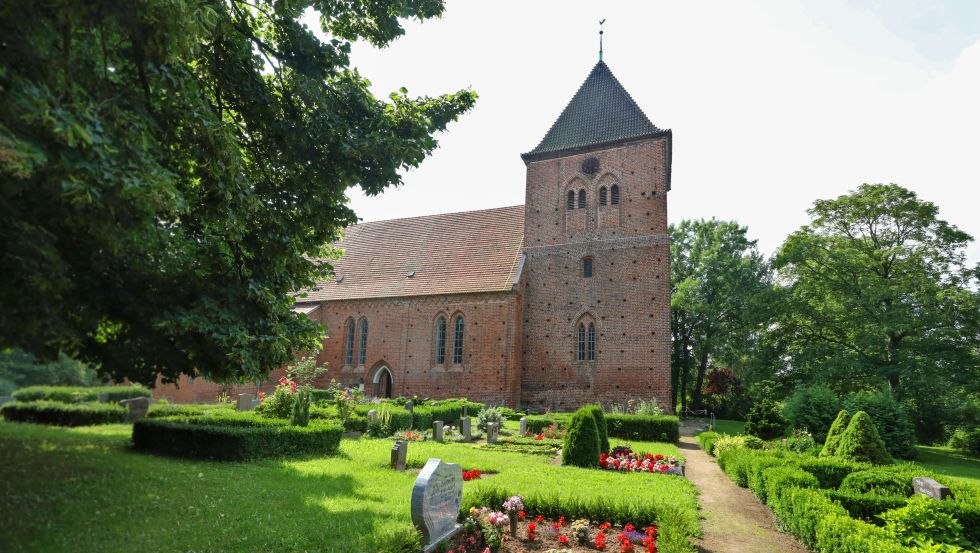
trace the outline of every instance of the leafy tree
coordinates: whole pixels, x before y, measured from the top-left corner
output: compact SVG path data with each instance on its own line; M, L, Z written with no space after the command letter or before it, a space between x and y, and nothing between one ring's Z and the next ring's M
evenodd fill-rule
M254 381L303 352L318 349L325 329L292 309L295 293L330 275L329 257L343 227L356 222L345 192L356 185L372 196L400 182L400 171L417 165L438 145L433 137L473 104L476 94L467 91L436 97L411 98L403 88L382 101L371 94L368 81L349 65L350 40L364 40L382 48L403 33L401 18L429 19L443 13L441 0L315 0L277 1L151 0L132 2L61 0L57 2L3 2L0 9L0 187L0 348L15 346L50 359L61 351L100 363L104 374L150 384L159 372L167 379L196 371L217 382ZM318 14L326 42L299 20L309 7Z
M827 432L827 436L822 449L819 454L820 457L826 457L835 456L840 438L848 426L851 418L850 413L846 410L841 410L837 415Z
M773 263L786 290L783 305L773 329L790 359L790 377L799 381L827 384L840 394L885 385L898 400L909 407L923 439L930 434L941 436L944 413L956 406L958 397L975 396L980 382L980 305L977 292L980 268L965 265L965 248L971 237L938 217L938 207L897 184L863 184L854 192L829 200L818 200L810 210L811 222L788 237Z
M745 432L750 435L756 436L764 440L770 440L780 437L786 432L787 422L782 413L782 407L772 398L763 398L754 404L747 415L746 419Z
M827 387L819 385L797 389L786 402L784 408L784 414L793 428L798 429L807 429L812 433L815 440L822 443L826 440L828 430L837 416L841 406L841 401L834 392Z
M11 349L0 352L0 395L9 395L16 389L28 386L39 385L86 386L97 385L100 381L94 368L84 363L71 358L63 353L59 354L55 360L47 362L40 361L32 354L20 350Z
M732 222L713 220L686 221L669 227L671 246L672 294L671 298L673 350L672 363L675 404L677 399L686 407L689 386L693 405L701 407L705 375L714 360L737 359L759 319L755 311L757 305L770 287L769 267L756 248L756 242L748 239L747 228ZM695 378L692 387L689 376Z
M874 422L868 414L862 411L857 411L851 419L845 431L841 435L834 456L851 461L878 464L891 464L892 460L878 432Z
M582 408L575 412L569 424L562 451L562 463L566 465L593 468L598 465L600 450L600 439L594 416L589 410Z

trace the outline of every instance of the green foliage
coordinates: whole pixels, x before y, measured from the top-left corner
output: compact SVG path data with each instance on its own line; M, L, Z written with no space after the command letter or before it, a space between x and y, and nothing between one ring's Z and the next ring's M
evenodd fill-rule
M660 416L634 415L606 414L605 418L609 436L622 439L673 443L679 440L679 417L666 415Z
M884 524L884 530L889 533L908 546L917 546L929 544L949 544L964 547L969 547L969 543L965 538L962 525L949 514L943 511L935 500L918 495L909 499L906 506L885 512L880 517Z
M349 65L353 40L384 47L403 34L402 19L424 20L439 16L445 8L439 0L253 3L243 2L95 2L67 0L52 8L40 2L4 2L0 8L0 30L5 46L0 52L0 221L0 255L4 269L0 274L0 344L14 344L42 357L55 358L59 350L100 363L100 371L113 379L148 383L195 372L216 382L254 381L320 345L325 330L311 318L292 311L295 293L327 278L341 228L358 221L347 201L352 186L371 196L401 182L401 172L417 166L438 146L434 136L476 102L473 91L414 99L403 89L379 99L370 90L370 82ZM305 22L312 21L329 39L321 40ZM310 6L312 19L302 19Z
M138 451L182 457L219 460L245 460L263 457L275 457L312 454L321 455L331 455L336 452L344 429L335 422L315 420L304 426L295 426L284 420L271 419L244 413L200 417L178 417L137 420L133 428L133 444Z
M535 434L540 432L553 424L557 424L557 428L563 430L567 429L571 417L571 413L551 413L547 415L526 415L528 431ZM604 418L608 418L612 414L606 414ZM608 427L608 419L607 421L607 429Z
M764 440L770 440L780 437L785 433L787 425L786 421L782 414L782 409L776 401L768 398L764 398L754 404L747 415L745 430L748 434L759 437Z
M0 407L0 414L8 421L37 423L64 426L82 426L118 423L124 422L128 411L119 405L107 403L66 403L54 401L39 400L26 402L19 401L8 403Z
M854 472L845 477L840 486L839 491L853 493L874 493L880 495L887 495L908 497L913 494L912 476L906 473L885 468L875 468L866 470Z
M289 419L292 415L296 395L286 386L277 386L273 393L269 395L256 407L255 412L269 418L282 419Z
M722 435L718 433L709 431L707 432L702 432L696 436L699 444L704 451L710 455L713 455L713 448L715 443Z
M483 412L484 405L464 399L446 399L426 402L416 405L413 410L413 424L415 429L431 429L433 421L440 420L448 425L457 423L462 417L463 407L467 408L467 416L476 416L479 429L479 417ZM496 408L493 412L484 417L491 417L495 420L488 422L503 422L503 414Z
M235 413L234 407L228 405L218 404L166 404L154 403L150 408L147 414L148 418L155 418L181 416L181 417L202 416L214 413L220 414Z
M819 484L818 480L811 474L794 466L782 466L776 465L762 470L761 486L765 491L764 498L775 499L784 491L791 488L817 488Z
M844 513L820 517L816 530L816 549L822 553L908 553L908 549L892 537L889 533L878 527L863 521L850 518Z
M784 414L792 429L805 429L812 433L814 439L821 443L825 442L828 431L841 408L841 402L836 393L826 386L819 385L803 388L798 388L787 400L784 406Z
M303 358L299 359L287 366L286 371L286 378L295 381L299 386L311 388L319 378L321 376L326 373L328 369L326 365L319 365L315 355L311 354Z
M482 431L486 432L488 422L489 423L494 423L501 424L503 421L503 417L499 410L495 407L489 407L480 411L477 417L477 427Z
M915 457L915 432L907 412L889 392L881 391L877 392L866 392L854 394L845 399L845 406L852 412L863 411L869 414L876 427L890 454L895 457L910 459Z
M109 386L87 387L49 386L32 386L19 389L13 393L13 398L17 401L25 402L43 400L67 403L100 401L101 394L105 402L114 403L124 399L129 399L139 397L152 397L150 390L142 386L136 385L134 386Z
M64 386L92 386L100 383L95 368L85 363L76 360L60 352L55 360L48 362L39 361L34 355L17 349L0 350L0 395L10 395L16 389L31 385Z
M829 429L823 447L820 452L820 457L829 457L835 455L841 437L849 424L851 417L850 413L846 410L841 410L837 415Z
M594 417L590 411L583 408L576 411L571 420L562 451L562 464L590 468L597 467L600 451L600 440Z
M885 495L877 493L862 493L854 491L835 490L826 490L827 496L831 499L841 504L847 511L851 517L863 520L872 520L878 515L888 510L904 506L909 498L901 495Z
M761 449L765 443L762 440L754 436L742 435L734 436L722 435L714 441L711 452L714 456L719 457L725 452L734 449L746 448L753 449Z
M798 461L799 466L803 469L817 477L821 488L830 489L837 489L848 475L855 472L871 468L870 464L849 461L835 457L822 458L816 458L808 456L802 456Z
M818 529L822 521L834 517L847 517L847 512L838 504L832 501L819 491L814 489L794 487L790 487L781 491L778 495L770 498L769 504L780 521L780 526L790 532L809 548L817 550L818 536Z
M835 456L848 460L858 462L865 462L875 464L891 464L892 460L878 432L874 422L868 414L862 411L857 411L851 419L847 428L841 436L838 445Z
M308 426L310 419L310 413L311 397L308 391L301 389L295 394L290 422L294 426L298 426L303 427Z
M609 434L605 417L601 406L592 404L582 407L591 414L595 420L599 438L600 452L608 453L610 451Z
M787 438L785 444L788 450L798 453L810 453L817 454L819 450L813 435L809 433L806 429L796 429L791 436Z
M956 429L949 440L948 445L950 447L975 456L980 456L980 426L975 426L971 428L962 428Z

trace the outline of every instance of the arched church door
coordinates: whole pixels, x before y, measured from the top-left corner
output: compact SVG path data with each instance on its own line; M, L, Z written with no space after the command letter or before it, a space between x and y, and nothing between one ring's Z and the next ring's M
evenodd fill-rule
M393 382L390 370L386 367L382 367L377 373L375 391L376 397L385 398L392 398Z

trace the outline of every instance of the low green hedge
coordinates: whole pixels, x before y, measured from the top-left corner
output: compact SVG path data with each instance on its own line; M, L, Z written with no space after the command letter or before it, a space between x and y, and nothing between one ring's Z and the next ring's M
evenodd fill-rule
M873 465L862 463L858 463L831 457L820 458L809 456L801 456L798 461L799 467L814 475L820 483L820 488L831 489L837 489L848 475L854 472L870 469Z
M841 504L852 517L860 519L870 519L888 510L905 506L908 500L907 496L887 495L875 493L863 493L851 491L831 490L825 490L826 495L831 499Z
M839 491L854 494L872 493L885 496L897 496L910 497L914 491L912 481L913 476L901 471L890 470L885 468L873 468L851 473L846 476L839 487Z
M150 418L156 418L180 416L201 416L211 414L232 413L236 412L235 407L227 404L153 404L146 415Z
M143 386L136 385L132 386L109 386L87 387L51 386L33 386L22 388L11 394L16 401L23 402L44 400L65 403L75 403L99 401L99 394L105 394L105 402L115 403L121 400L139 397L152 397L151 391Z
M818 488L819 483L817 479L811 474L794 466L772 466L762 471L762 487L765 491L765 497L772 498L778 497L782 490L793 488L805 488L814 489Z
M816 549L822 553L908 553L908 549L883 529L863 521L853 519L844 514L831 514L823 517L819 520L816 531Z
M970 540L973 544L980 546L980 503L977 502L970 498L957 498L955 501L945 500L938 503L942 510L954 517L962 526L964 531L965 537Z
M679 420L677 416L659 415L641 415L607 414L605 417L610 437L634 440L666 442L673 443L679 440Z
M781 522L781 526L795 536L806 546L810 549L816 549L818 527L822 519L836 516L847 517L847 512L842 506L828 498L824 493L819 490L807 488L790 487L773 496L770 500L769 505Z
M553 424L557 424L557 428L561 430L567 430L568 423L570 420L570 414L555 413L546 415L527 415L526 419L528 431L535 434L542 432L546 428Z
M463 406L467 406L467 416L475 418L484 407L483 404L460 399L449 399L427 402L422 405L414 406L412 413L413 419L412 428L424 430L432 428L433 421L442 421L446 424L456 424L462 417Z
M307 427L291 426L288 421L265 418L250 414L216 415L209 416L176 417L139 420L135 423L132 436L134 448L140 451L189 458L223 460L245 460L263 457L274 457L309 454L330 455L337 451L344 428L335 422L313 420Z
M704 432L701 432L697 437L699 444L704 451L710 455L714 455L712 451L714 444L721 436L721 434L715 432L708 431Z
M6 420L10 421L35 423L64 426L81 426L118 423L125 422L128 410L116 404L91 402L87 403L63 403L55 401L35 401L25 402L18 401L8 403L0 407L0 412Z

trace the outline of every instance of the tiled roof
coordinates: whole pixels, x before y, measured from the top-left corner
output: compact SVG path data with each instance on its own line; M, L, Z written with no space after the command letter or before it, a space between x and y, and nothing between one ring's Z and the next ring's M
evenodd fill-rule
M612 73L604 62L599 61L537 147L521 156L526 160L542 158L558 152L659 135L669 132L659 128L650 121Z
M522 251L524 224L524 205L501 208L362 223L347 228L339 247L344 250L343 256L332 263L335 275L334 280L318 283L317 290L307 291L307 297L296 297L299 303L316 301L504 291L512 290Z

